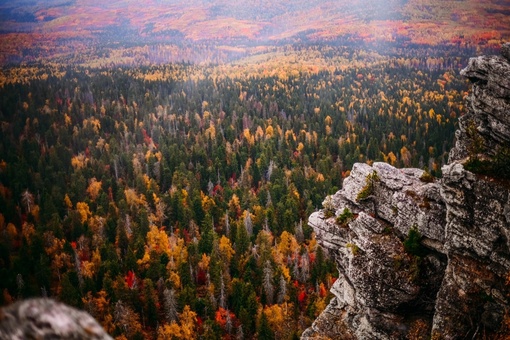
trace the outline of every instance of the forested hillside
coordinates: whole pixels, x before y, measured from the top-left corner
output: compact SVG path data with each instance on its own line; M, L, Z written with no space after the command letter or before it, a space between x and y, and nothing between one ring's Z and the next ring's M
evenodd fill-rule
M24 297L48 295L89 311L113 336L132 338L180 338L228 339L253 337L291 339L299 335L329 303L328 289L335 280L336 269L317 244L306 217L321 206L324 197L337 191L354 162L386 161L394 165L425 168L438 177L453 142L456 118L464 112L463 99L468 88L457 72L474 51L448 47L382 52L324 45L319 47L279 47L268 53L249 57L233 64L203 66L186 64L128 67L39 65L3 68L0 75L0 271L1 305Z
M100 0L21 0L0 2L0 64L53 60L61 58L96 59L115 57L133 62L148 58L153 62L164 63L169 61L210 62L234 60L239 56L256 53L257 49L287 43L317 43L347 40L360 44L367 42L391 44L397 43L404 48L412 45L497 47L510 37L510 28L508 22L510 0L282 0L277 2L265 0L174 0L170 1L152 0L111 0L107 2Z

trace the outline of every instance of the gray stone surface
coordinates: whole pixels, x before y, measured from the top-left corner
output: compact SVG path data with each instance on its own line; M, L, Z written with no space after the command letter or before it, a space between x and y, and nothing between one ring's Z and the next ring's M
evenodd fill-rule
M417 320L427 327L420 331L435 339L486 338L510 336L510 330L504 326L505 311L510 311L510 178L494 178L472 173L464 168L471 156L490 161L500 148L510 146L510 43L501 48L502 56L472 58L461 74L473 81L473 88L467 100L468 112L461 118L455 146L450 153L449 164L442 168L443 178L429 183L419 180L424 171L417 169L397 169L385 163L355 164L342 189L327 200L336 212L336 216L326 219L322 211L311 214L309 223L316 233L319 243L336 261L340 276L332 289L335 297L325 311L303 335L302 339L403 339L416 330ZM412 227L420 232L423 251L419 258L407 252L404 246L405 239ZM373 189L365 199L358 200L358 194L367 185L367 177L376 172L378 180L372 181ZM356 217L346 225L340 225L335 219L347 207Z
M87 313L68 306L50 299L28 299L0 309L0 339L5 340L46 339L100 339L105 340L112 339L95 320Z
M460 73L472 81L472 90L467 99L467 113L459 119L459 128L456 132L456 146L451 150L449 162L464 160L470 154L476 153L485 156L493 156L501 146L510 146L510 60L501 56L483 56L475 58L471 58L467 67ZM507 43L502 50L505 54L510 48Z
M336 212L334 217L325 218L322 211L312 214L308 222L313 228L321 245L336 261L340 276L332 289L335 299L332 306L302 335L302 339L320 339L324 337L365 339L369 338L390 339L406 337L409 321L400 312L415 305L421 305L426 315L433 308L433 304L421 303L436 293L444 273L445 259L434 255L422 260L423 274L418 274L416 259L405 251L402 240L413 227L426 237L433 252L443 251L446 209L440 194L440 184L421 181L423 170L415 169L398 169L385 163L375 163L371 166L359 163L354 165L350 177L346 178L343 188L330 198ZM376 172L378 180L373 181L373 193L365 200L357 200L358 194L366 185L368 176ZM356 217L346 226L340 226L335 219L347 207ZM332 329L341 329L342 333L332 337ZM329 329L323 335L320 329ZM331 318L334 313L340 317Z
M510 60L510 43L506 43L501 46L501 55L507 59L509 62Z

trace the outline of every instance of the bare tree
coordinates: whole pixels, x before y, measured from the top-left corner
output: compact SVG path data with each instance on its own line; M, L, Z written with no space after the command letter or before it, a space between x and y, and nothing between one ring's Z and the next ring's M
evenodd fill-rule
M274 288L272 280L273 280L273 270L271 266L271 264L269 260L267 260L264 266L263 271L263 286L265 294L266 294L267 304L272 304L272 301L274 293Z
M282 275L280 275L279 286L279 290L277 299L277 303L280 304L284 302L285 301L285 297L287 294L287 284L285 278L282 273Z
M296 224L295 231L295 235L296 239L300 244L304 242L304 234L302 224L303 222L301 218L298 224Z
M243 329L241 324L240 324L237 329L236 334L236 340L244 340L244 334Z
M244 220L244 225L246 229L247 233L250 237L253 235L253 223L251 217L251 215L249 211L247 211Z
M21 195L22 202L25 206L27 214L28 213L30 213L34 204L34 198L32 193L27 189Z
M165 317L168 322L177 321L178 316L177 307L177 302L174 289L170 289L166 288L165 289L163 293L163 301L164 305Z

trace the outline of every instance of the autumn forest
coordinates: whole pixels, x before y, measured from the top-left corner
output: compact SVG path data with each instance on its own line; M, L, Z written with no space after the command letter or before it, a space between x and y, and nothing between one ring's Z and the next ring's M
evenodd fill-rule
M0 80L0 235L0 304L32 296L50 296L90 312L113 337L130 339L159 338L242 339L297 338L325 308L332 294L328 292L337 275L335 265L317 244L306 218L323 205L324 198L338 190L354 162L386 161L398 167L419 167L438 177L452 145L457 118L464 112L463 101L468 87L457 72L475 52L469 48L440 47L379 50L326 44L275 47L269 52L228 64L206 65L183 63L128 66L67 66L51 63L3 68Z
M329 290L339 275L331 256L319 246L307 222L311 212L328 207L329 197L341 188L354 163L388 162L396 167L416 167L426 170L426 181L439 177L455 140L458 117L464 115L468 84L458 73L472 56L496 53L502 42L510 36L508 0L352 0L211 1L109 0L0 1L0 307L31 297L47 296L90 313L114 339L298 339L326 307L333 296ZM341 214L336 221L340 229L345 222Z

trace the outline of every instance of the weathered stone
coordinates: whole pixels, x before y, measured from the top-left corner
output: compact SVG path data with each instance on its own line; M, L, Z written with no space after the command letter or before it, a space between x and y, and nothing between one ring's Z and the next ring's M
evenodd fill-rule
M463 338L481 338L481 332L488 334L499 331L503 317L502 313L508 305L506 298L500 299L502 295L494 294L493 288L498 282L497 275L487 268L487 264L469 256L452 255L449 259L447 270L440 290L437 297L432 333L447 339L458 338L461 334Z
M405 336L410 320L400 315L401 311L420 304L420 301L430 300L436 294L444 272L444 259L433 255L423 261L423 267L427 269L421 274L417 259L405 251L402 240L414 226L430 241L429 247L442 249L444 233L445 208L440 195L439 183L428 183L420 180L424 170L414 169L401 170L385 163L374 163L372 167L366 164L356 164L344 184L343 189L336 193L331 200L336 210L336 216L326 219L321 211L312 214L309 219L309 223L314 229L321 245L336 261L340 276L331 290L335 296L335 309L343 316L339 319L349 326L350 331L332 338L343 338L347 333L359 338L391 339ZM317 333L323 326L327 328L330 338L332 328L326 325L327 318L320 318L309 331L303 334L303 338L319 338ZM370 196L362 200L358 200L358 194L367 185L367 177L377 172L377 178L373 182L373 189ZM357 217L344 226L337 225L336 218L346 208L350 209ZM434 305L430 303L426 309L429 314ZM431 282L426 283L424 277L433 278Z
M95 320L87 313L68 306L50 299L28 299L0 309L0 339L22 340L28 339L112 339Z
M342 308L346 305L340 303L337 298L333 298L326 308L308 329L302 334L301 339L317 339L315 340L324 339L343 339L350 340L358 338L353 333L351 329L347 328L346 318L347 314Z
M507 55L505 57L495 56L471 58L467 67L461 71L462 75L469 78L473 83L472 91L467 100L468 112L459 119L459 129L456 133L456 145L450 152L449 162L462 160L472 154L478 154L492 156L498 151L500 147L510 145L510 64ZM502 53L507 53L510 44L505 44L502 48Z
M501 55L507 59L509 62L510 60L510 43L506 43L501 46Z
M423 322L422 332L427 331L429 336L440 339L475 338L509 335L507 311L510 305L510 179L485 177L466 170L465 165L472 156L489 162L500 149L510 147L510 43L501 48L502 56L472 58L462 73L473 82L473 89L467 100L468 112L460 119L455 147L450 152L449 164L442 168L443 178L431 183L421 182L423 171L418 169L397 169L385 163L355 164L342 189L333 195L331 201L337 216L347 207L356 217L346 225L338 225L334 217L326 219L321 211L310 215L309 223L317 234L318 241L336 261L340 276L332 290L335 297L324 313L303 335L303 339L321 339L325 336L337 339L405 339L415 320ZM425 247L419 258L405 251L405 239L412 228L422 235L420 243ZM370 181L371 190L365 190ZM366 195L358 196L363 189Z
M448 251L453 251L474 254L482 259L489 257L496 248L496 244L502 236L506 236L508 225L505 214L505 208L510 190L499 182L489 178L477 177L472 173L463 169L462 164L454 163L443 167L443 179L442 194L447 205L446 234L445 246ZM506 237L505 243L507 247L510 246Z

